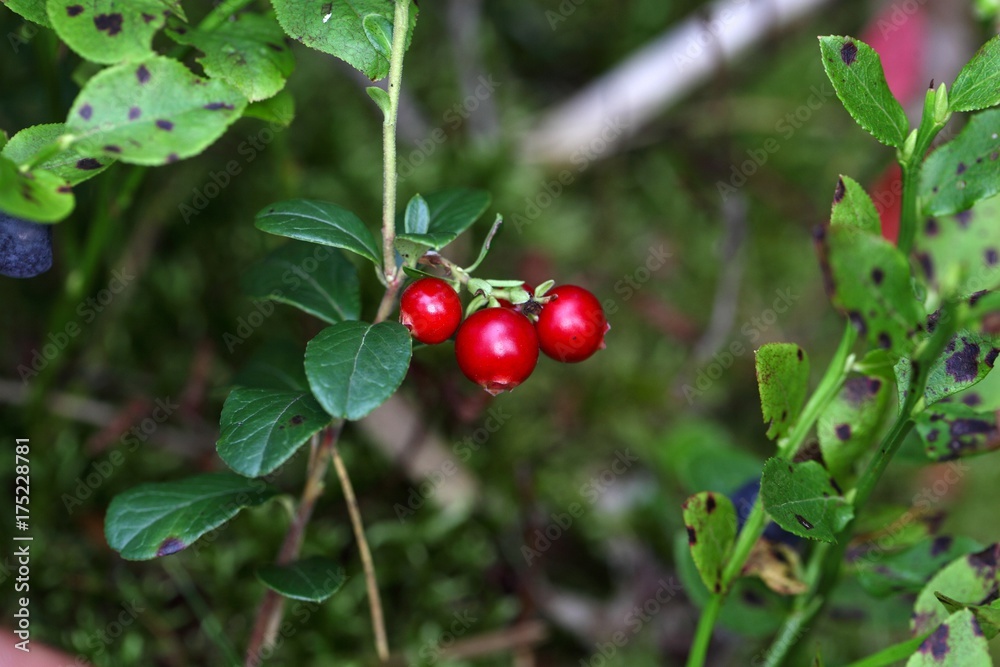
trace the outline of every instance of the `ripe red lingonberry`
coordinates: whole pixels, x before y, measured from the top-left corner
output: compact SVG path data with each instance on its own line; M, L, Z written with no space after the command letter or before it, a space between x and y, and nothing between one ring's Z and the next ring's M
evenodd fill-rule
M428 277L419 279L407 287L400 299L400 321L410 332L415 339L425 344L439 344L451 337L460 324L462 316L462 304L456 291L446 282L438 278Z
M462 324L456 336L455 349L458 365L467 377L493 395L513 389L530 376L537 362L539 351L538 341L534 326L525 316L513 310L497 307L478 311L469 316Z
M536 325L540 348L546 355L561 362L572 363L583 361L605 347L604 335L610 328L598 299L586 289L572 285L562 285L549 290L544 296L553 298L542 306Z

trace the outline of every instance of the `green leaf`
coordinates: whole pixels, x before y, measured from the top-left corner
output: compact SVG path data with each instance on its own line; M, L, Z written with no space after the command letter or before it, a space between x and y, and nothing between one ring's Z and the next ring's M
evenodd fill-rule
M337 250L324 246L293 241L278 248L248 270L242 281L244 290L249 296L269 299L294 306L331 324L346 320L356 320L360 315L360 285L355 267Z
M373 81L383 78L388 74L389 60L374 47L366 33L363 21L365 17L374 14L385 18L389 23L393 22L395 1L389 0L272 0L280 24L288 35L310 47L340 58L362 72ZM405 48L409 47L418 12L415 3L409 5L409 20Z
M965 65L955 80L949 95L950 108L954 111L975 111L1000 104L1000 36L995 36L979 49L976 55Z
M153 37L165 25L166 19L161 3L156 0L90 0L84 4L78 0L48 0L47 11L52 26L61 39L74 51L88 60L104 64L113 64L125 61L137 61L151 55Z
M342 248L365 257L377 265L381 265L381 249L371 232L359 218L351 212L332 203L319 201L296 199L273 204L257 214L255 224L257 228L269 233L318 244Z
M909 264L904 254L894 245L880 236L850 226L836 225L825 229L820 241L820 260L827 292L834 306L846 315L858 331L873 345L900 355L907 354L913 347L912 336L923 323L923 310L913 294Z
M237 89L252 102L270 98L282 90L295 65L294 55L284 41L284 33L273 18L254 13L241 13L208 31L193 29L182 31L168 30L169 36L180 44L193 46L205 54L197 60L202 65L206 75L214 79L221 79Z
M828 36L819 38L824 68L838 96L846 109L859 125L884 144L896 147L902 146L909 131L909 124L904 110L889 90L878 54L868 45L851 37Z
M257 578L269 588L288 598L318 603L324 601L339 591L346 581L346 575L336 562L324 557L311 557L285 565L271 565L262 567L257 570Z
M233 386L302 392L310 390L304 368L303 359L304 351L297 345L285 340L272 340L265 343L255 351L233 380Z
M964 330L956 333L940 356L931 367L924 393L925 405L931 405L947 397L969 388L984 379L992 368L1000 350L996 345L996 338ZM896 364L895 369L900 402L905 401L913 372L911 360L903 358Z
M982 545L971 538L960 536L939 536L925 540L897 553L887 553L881 549L874 549L872 554L856 561L858 582L869 594L880 598L901 593L917 594L938 570L957 558L982 549Z
M315 434L330 423L330 417L308 392L278 391L267 389L236 388L230 394L223 407L220 423L221 432L217 447L220 457L234 471L247 477L257 477L269 474L284 463Z
M789 343L773 343L762 346L755 354L757 379L764 422L769 424L767 435L770 439L780 438L787 434L801 412L808 391L809 369L809 361L803 349L797 345Z
M927 284L946 297L993 289L1000 285L1000 201L1000 197L994 196L978 202L971 209L954 214L927 217L919 229L915 242L914 253Z
M405 211L404 226L405 233L410 234L426 234L428 230L430 222L430 210L425 199L419 194L415 194L408 203Z
M949 597L977 604L986 599L997 585L997 561L1000 556L1000 544L994 544L981 551L958 558L945 567L929 580L917 598L911 623L911 628L915 634L929 632L947 619L949 612L942 606L937 598L937 593L941 593Z
M393 26L392 22L384 16L379 14L369 14L364 17L362 21L364 32L371 45L380 56L387 60L390 59L393 30Z
M854 375L846 380L841 390L820 416L817 423L817 435L824 462L836 478L847 472L872 443L890 395L891 384L883 378L872 375Z
M107 157L88 157L80 154L73 148L67 148L56 153L37 164L35 168L49 171L72 185L85 181L107 169L115 160ZM26 164L42 150L51 148L52 144L68 133L66 126L60 123L31 126L22 130L9 141L0 154L14 162L19 166Z
M229 473L211 473L169 482L142 484L115 497L109 506L105 520L105 532L109 545L128 560L145 560L174 553L187 547L203 535L226 522L244 508L259 505L276 495L276 491L260 480L252 480Z
M761 497L766 511L779 526L790 532L800 536L827 542L836 542L835 535L846 526L853 516L852 505L842 497L826 469L816 461L793 463L772 457L766 462L762 476Z
M843 225L855 227L877 235L881 233L881 225L878 213L872 200L861 185L849 177L841 175L836 188L831 213L831 225Z
M5 157L0 157L0 211L16 217L32 221L50 223L62 220L71 213L75 205L75 200L70 187L65 180L51 172L39 169L23 174L14 163Z
M947 616L933 631L906 663L906 667L989 667L993 665L987 641L972 612L966 609Z
M944 461L991 452L1000 449L1000 432L995 411L982 412L962 403L942 402L918 414L915 418L915 427L924 442L926 455L933 461Z
M921 173L920 196L924 215L944 215L968 210L977 202L1000 193L1000 109L992 109L974 115L955 139L937 149L926 159Z
M305 370L314 395L327 412L333 416L353 420L364 417L390 397L400 385L407 372L412 351L410 335L406 328L397 322L384 322L373 325L362 322L344 322L322 330L306 347Z
M255 118L271 123L273 130L288 127L294 119L296 110L294 96L286 90L282 90L273 97L249 104L244 111L244 116Z
M717 593L721 591L723 569L728 561L735 541L737 520L735 510L731 501L725 495L709 492L701 492L687 499L683 507L683 515L692 556L703 581L708 589Z
M181 0L159 0L160 4L167 8L172 13L186 23L188 20L181 4Z
M67 127L74 134L80 136L78 150L89 155L114 157L124 162L145 165L161 165L199 154L223 134L228 126L241 116L247 101L240 93L223 82L208 80L194 75L180 62L164 56L156 56L139 63L128 63L109 68L92 77L78 95L69 113Z
M2 4L22 17L40 25L51 28L52 26L46 11L46 0L0 0L0 4Z
M391 106L391 102L387 92L383 89L377 86L371 86L366 88L366 91L370 98L378 105L384 116L387 116L390 112Z
M423 197L429 210L428 233L403 233L398 237L436 249L441 249L456 238L476 221L486 210L490 204L491 198L488 192L480 190L464 189L451 189L430 194Z
M948 597L938 592L936 596L949 612L954 613L966 609L971 611L986 639L991 641L1000 631L1000 601L994 600L988 605L967 604Z

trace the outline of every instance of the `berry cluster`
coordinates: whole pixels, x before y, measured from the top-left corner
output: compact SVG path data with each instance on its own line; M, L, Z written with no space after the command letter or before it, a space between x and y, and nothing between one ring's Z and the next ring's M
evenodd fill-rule
M493 395L513 389L529 377L538 362L539 350L557 361L572 363L583 361L605 346L604 337L610 327L598 299L586 289L573 285L541 286L537 293L527 284L508 291L496 290L487 300L481 293L475 298L488 307L472 312L462 321L462 304L453 286L441 278L423 277L408 286L401 296L400 321L417 341L429 344L439 344L455 334L455 352L459 367L468 378ZM520 297L520 303L499 296L516 292Z

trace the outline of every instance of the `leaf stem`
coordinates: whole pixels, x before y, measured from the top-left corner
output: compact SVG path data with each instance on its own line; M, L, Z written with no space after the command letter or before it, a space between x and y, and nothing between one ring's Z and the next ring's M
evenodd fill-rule
M341 483L363 567L365 577L374 632L376 648L380 660L383 664L390 659L384 619L374 563L364 530L364 526L357 501L349 475L335 443L332 449L333 464Z
M322 495L325 475L329 467L331 455L344 424L341 420L323 430L320 442L309 462L307 472L307 479L292 522L288 529L276 560L277 564L282 565L290 563L298 557L306 529L318 498ZM261 654L273 645L280 625L284 609L284 597L268 587L259 607L256 620L247 649L245 660L245 667L258 667L262 662Z
M767 652L763 667L775 667L781 663L787 653L801 638L809 630L805 626L812 619L822 606L822 598L815 598L803 608L798 609L790 614Z

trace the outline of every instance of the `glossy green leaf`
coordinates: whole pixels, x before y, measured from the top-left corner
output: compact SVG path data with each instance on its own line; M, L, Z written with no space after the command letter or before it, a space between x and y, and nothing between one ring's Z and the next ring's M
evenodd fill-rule
M284 463L315 434L330 423L330 417L308 392L281 392L269 389L236 388L230 394L223 407L220 423L221 431L217 447L220 457L233 471L248 477L257 477L269 474Z
M977 202L1000 193L1000 109L991 109L974 115L956 138L937 149L926 159L921 174L920 192L923 214L928 215L944 215L968 210Z
M249 104L244 111L244 116L262 120L271 124L273 130L289 127L295 117L296 109L294 96L285 89L270 98Z
M979 49L976 55L965 65L955 80L949 95L950 108L954 111L971 111L983 109L1000 104L1000 36L995 36Z
M913 347L912 336L923 323L923 309L914 296L911 284L910 266L905 256L895 245L879 236L850 226L837 225L826 228L820 240L820 259L826 288L833 304L846 315L858 331L872 345L899 355L907 354Z
M963 403L941 402L915 416L915 427L925 445L925 452L930 459L937 461L944 461L991 452L1000 449L1000 431L998 427L996 413L992 411L980 411Z
M971 611L978 624L980 629L987 640L993 639L1000 631L1000 600L994 600L988 605L970 604L958 601L937 592L937 598L947 610L953 614L964 609Z
M243 289L249 296L269 299L294 306L331 324L346 320L357 320L360 314L360 286L356 268L336 249L319 245L292 241L278 248L249 269L242 279Z
M109 157L91 157L83 156L72 147L56 152L36 165L37 169L47 170L72 185L82 182L102 172L115 161ZM0 154L20 166L26 164L41 151L49 148L61 137L68 133L64 124L56 123L33 126L23 129L11 138Z
M5 157L0 157L0 211L19 218L37 222L56 222L62 220L71 213L75 205L75 200L69 184L54 173L44 170L35 170L23 174L14 163Z
M905 667L992 667L993 663L991 659L987 640L972 612L966 609L947 616L934 630L907 662Z
M430 210L426 201L420 194L415 194L408 203L405 211L404 224L404 231L408 234L427 234L430 222Z
M852 505L842 497L833 482L828 471L816 461L793 463L772 457L766 462L762 477L761 496L765 509L775 522L785 530L804 537L834 543L836 534L846 526L853 516Z
M353 420L364 417L390 397L400 385L407 372L412 351L410 335L406 328L397 322L384 322L373 325L357 321L341 323L324 329L306 346L305 369L313 394L326 411L333 416Z
M391 24L393 20L395 3L391 0L272 0L278 21L288 35L310 47L335 56L347 62L374 81L385 77L389 70L389 60L374 47L366 34L363 23L365 17L373 14L381 16ZM408 49L416 21L418 10L412 2L409 7L409 22L405 45Z
M904 110L889 90L878 54L868 45L851 37L828 36L819 38L824 68L838 96L846 109L859 125L881 142L894 147L901 147L909 132L909 124Z
M491 198L488 192L480 190L462 189L452 189L424 195L429 214L426 233L403 233L398 237L436 249L441 249L456 238L482 216L490 204Z
M960 557L949 564L928 581L917 598L911 623L911 629L917 634L933 630L948 617L949 611L937 600L937 594L941 593L951 598L977 604L985 600L997 586L997 563L1000 556L1000 544L994 544L979 552Z
M687 499L683 507L683 517L687 532L692 557L704 583L709 590L716 592L721 591L722 573L731 553L735 541L737 520L735 510L729 498L722 494L710 492L701 492Z
M271 565L259 568L256 573L259 580L269 588L288 598L321 603L339 591L347 579L342 568L333 560L323 557L311 557L285 565Z
M881 234L881 225L878 213L872 200L862 186L856 181L846 176L841 176L836 188L831 213L831 225L843 225L855 227L876 234Z
M162 4L157 0L91 0L84 2L77 0L48 0L47 11L52 26L61 39L74 51L88 60L104 64L113 64L125 61L139 61L153 54L152 43L155 34L165 25L166 19Z
M273 204L257 214L255 224L257 228L269 233L318 244L342 248L360 255L379 265L381 264L381 250L372 233L355 214L335 204L327 202L297 199Z
M901 551L889 553L882 549L873 549L873 553L856 561L854 565L859 583L870 594L879 598L901 593L915 594L920 592L931 577L945 565L960 557L982 549L982 545L971 538L960 536L939 536L926 539Z
M809 369L809 360L803 349L796 344L786 343L773 343L762 346L755 354L757 379L764 423L770 424L766 435L772 439L779 438L787 434L801 412L808 391Z
M289 47L285 44L283 31L273 18L259 14L241 13L208 31L195 29L171 30L167 33L178 43L193 46L204 54L198 59L208 77L225 81L237 89L252 102L270 98L282 90L295 65L295 59Z
M363 30L370 44L380 56L389 61L392 45L393 26L392 21L380 14L370 14L365 16L362 21Z
M994 289L1000 286L1000 196L994 196L976 203L971 209L954 214L926 217L920 227L914 244L914 255L920 267L920 273L928 285L944 296L968 294L982 290Z
M109 545L128 560L144 560L171 554L186 548L203 535L223 524L245 508L260 505L275 495L276 491L260 480L253 480L229 473L211 473L169 482L142 484L115 497L108 508L105 520L105 532Z
M927 405L932 405L947 397L969 388L984 379L993 367L1000 350L1000 340L994 337L963 330L956 333L940 356L931 367L924 393L924 400ZM913 370L911 360L903 358L899 361L895 367L900 403L906 399Z
M846 380L841 390L828 405L817 421L817 435L824 462L836 478L847 472L872 443L875 437L891 392L891 383L878 376L854 375Z
M78 149L89 155L114 157L124 162L146 165L162 165L199 154L223 134L228 126L240 117L246 104L246 98L224 82L203 79L195 75L178 61L164 56L156 56L139 63L127 63L106 69L92 77L78 95L69 113L66 127L79 138Z
M46 0L0 0L0 4L2 4L22 17L40 25L51 28L52 26L46 11Z

